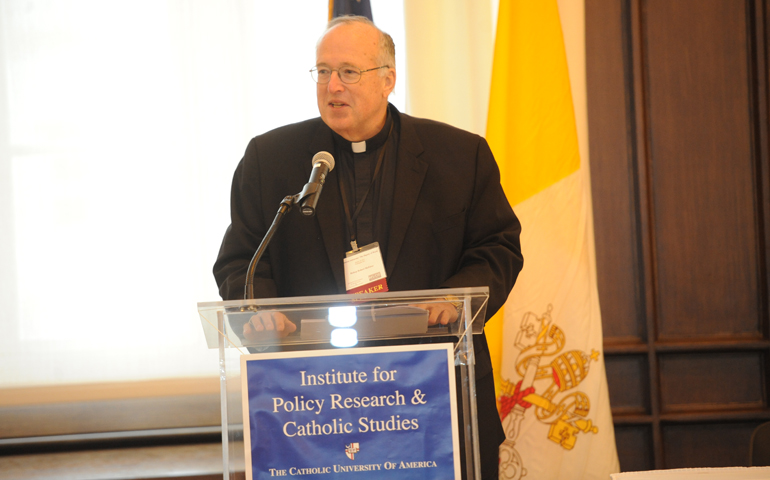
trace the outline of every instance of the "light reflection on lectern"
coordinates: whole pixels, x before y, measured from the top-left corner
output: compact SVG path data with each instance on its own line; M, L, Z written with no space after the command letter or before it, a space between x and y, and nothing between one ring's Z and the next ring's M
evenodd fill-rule
M334 347L342 348L355 346L358 342L357 331L352 327L357 321L356 306L343 306L341 307L330 307L328 310L328 321L331 326L336 327L331 331L330 342Z
M336 328L331 331L331 336L330 343L334 346L340 348L353 347L358 343L357 332L354 328Z

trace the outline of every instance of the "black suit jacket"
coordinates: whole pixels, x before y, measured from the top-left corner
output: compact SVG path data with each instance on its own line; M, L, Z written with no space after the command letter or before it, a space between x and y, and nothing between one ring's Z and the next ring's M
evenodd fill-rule
M505 302L523 264L519 240L520 225L501 188L498 168L486 141L477 135L438 122L402 115L391 105L391 111L400 130L391 223L385 255L388 288L392 291L477 286L489 286L488 320ZM231 224L226 232L214 270L223 299L242 299L248 263L274 218L281 200L300 191L310 176L312 155L320 151L335 152L332 132L319 118L275 129L252 139L234 175L231 204ZM278 297L335 294L345 293L343 260L350 247L345 235L344 213L339 190L337 170L327 176L315 217L303 217L297 207L286 215L257 269L254 283L255 297ZM477 335L474 340L479 402L479 424L483 442L489 445L504 439L495 408L490 356L485 338Z

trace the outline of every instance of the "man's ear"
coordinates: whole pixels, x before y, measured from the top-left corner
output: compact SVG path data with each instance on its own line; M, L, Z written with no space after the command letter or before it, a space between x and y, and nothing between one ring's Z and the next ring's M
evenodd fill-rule
M387 75L383 77L384 85L384 89L383 91L385 99L391 94L395 87L396 77L396 73L394 68L389 68Z

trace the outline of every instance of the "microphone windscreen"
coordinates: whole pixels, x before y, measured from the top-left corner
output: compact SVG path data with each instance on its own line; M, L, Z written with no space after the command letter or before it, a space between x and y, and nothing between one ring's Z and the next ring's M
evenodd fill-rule
M335 163L333 156L329 153L325 151L320 151L313 156L312 160L312 164L314 165L319 162L325 162L329 167L329 171L333 170Z

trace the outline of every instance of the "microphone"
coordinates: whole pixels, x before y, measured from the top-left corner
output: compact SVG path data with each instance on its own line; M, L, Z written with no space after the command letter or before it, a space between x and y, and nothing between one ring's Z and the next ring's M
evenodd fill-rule
M298 196L298 201L303 215L309 216L313 216L327 175L334 168L335 164L333 156L329 153L325 151L320 151L313 156L312 163L313 166L309 180Z

